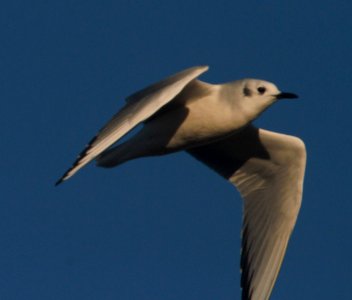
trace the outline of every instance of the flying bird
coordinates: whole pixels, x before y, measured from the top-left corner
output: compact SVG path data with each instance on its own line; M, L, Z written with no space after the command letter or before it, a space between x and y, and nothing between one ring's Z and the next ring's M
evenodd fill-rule
M210 84L196 79L203 73L208 70L208 66L198 66L187 69L143 89L128 97L125 106L102 128L81 153L70 169L57 181L56 185L69 178L92 160L96 160L98 166L110 168L136 158L168 154L183 150L212 169L235 186L240 192L244 202L242 234L241 272L242 299L261 300L269 298L279 272L285 254L289 239L297 219L301 203L306 160L306 152L304 143L300 138L256 128L252 123L258 116L279 99L288 99L297 98L296 94L282 92L273 84L267 81L252 79L244 79L223 84ZM115 145L118 140L140 124L144 125L136 134L126 141Z

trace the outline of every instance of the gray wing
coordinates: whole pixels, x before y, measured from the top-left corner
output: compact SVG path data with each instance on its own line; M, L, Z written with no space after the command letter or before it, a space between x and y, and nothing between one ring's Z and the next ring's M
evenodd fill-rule
M56 185L69 178L75 174L80 169L117 141L136 126L150 117L154 114L161 108L172 100L176 95L180 93L187 84L196 78L201 74L208 70L208 66L200 66L191 68L185 70L167 78L136 93L127 98L127 104L110 120L88 144L78 157L71 168L57 181Z
M242 299L260 300L269 298L281 266L288 242L300 209L306 160L306 153L304 143L298 138L259 129L249 126L238 134L212 144L193 149L187 152L213 169L237 187L244 201L244 210L242 234L241 274Z

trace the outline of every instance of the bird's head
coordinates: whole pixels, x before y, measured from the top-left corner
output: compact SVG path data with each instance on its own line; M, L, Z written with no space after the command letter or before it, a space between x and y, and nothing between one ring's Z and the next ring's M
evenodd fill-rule
M275 84L266 81L254 79L242 79L240 85L242 90L240 90L243 107L248 109L255 118L278 99L290 99L299 98L296 94L285 92L280 91Z

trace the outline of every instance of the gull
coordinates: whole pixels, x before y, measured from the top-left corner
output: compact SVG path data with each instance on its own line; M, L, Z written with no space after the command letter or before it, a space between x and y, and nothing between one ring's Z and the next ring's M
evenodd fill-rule
M110 168L136 158L168 154L183 150L212 169L236 187L243 199L243 215L241 261L241 277L242 299L260 300L269 299L280 269L292 231L295 225L301 204L306 160L305 142L296 137L256 128L252 123L258 116L279 99L288 99L297 98L296 94L282 92L272 83L266 81L253 79L244 79L223 84L211 84L198 80L199 76L208 70L208 66L196 66L180 72L133 94L126 99L126 105L102 128L81 153L70 169L57 181L56 185L69 178L92 160L96 160L98 166ZM128 140L113 146L117 141L139 124L143 124L142 128Z

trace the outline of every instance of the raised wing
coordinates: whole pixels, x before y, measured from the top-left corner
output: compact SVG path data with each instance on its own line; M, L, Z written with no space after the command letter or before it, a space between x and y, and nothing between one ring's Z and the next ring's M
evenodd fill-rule
M110 120L88 144L78 157L71 168L55 183L57 185L71 177L80 169L117 141L136 126L150 117L180 93L187 84L196 78L201 74L208 70L208 66L199 66L191 68L185 70L167 78L136 93L127 98L127 104Z
M300 209L306 160L305 146L301 140L297 138L260 129L249 126L241 132L218 142L187 151L196 158L209 166L236 186L244 200L244 213L242 235L241 272L242 299L261 300L269 298L281 266L288 242Z

